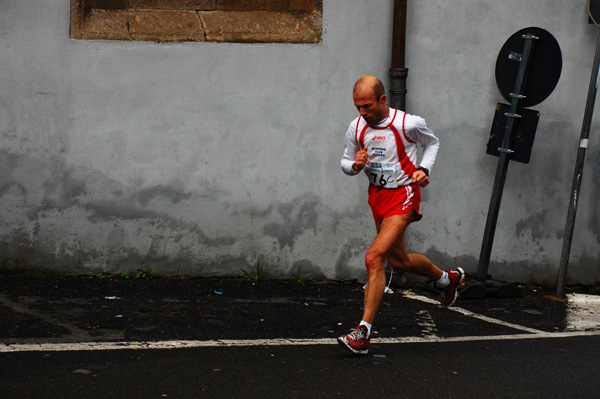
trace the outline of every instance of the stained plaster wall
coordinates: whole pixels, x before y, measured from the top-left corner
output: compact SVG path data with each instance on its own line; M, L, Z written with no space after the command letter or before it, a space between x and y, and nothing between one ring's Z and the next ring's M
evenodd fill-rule
M345 131L354 114L350 87L360 75L375 74L388 84L393 2L324 0L323 42L317 45L118 42L69 40L69 0L0 1L0 254L3 270L30 269L92 274L117 273L150 266L161 274L210 275L237 274L261 264L273 276L301 275L316 278L364 278L363 254L375 234L366 201L366 178L344 176L339 167ZM535 108L542 113L530 164L510 163L489 273L499 279L553 283L557 275L572 177L596 39L596 29L586 23L585 1L536 0L478 1L408 1L406 65L409 69L407 110L424 116L443 144L423 199L424 220L410 227L406 238L411 249L424 253L441 266L476 270L497 159L484 153L496 102L503 101L495 86L494 67L500 47L515 31L528 26L546 27L557 39L563 50L563 73L554 94ZM595 116L588 150L569 270L570 281L589 283L599 280L600 143Z

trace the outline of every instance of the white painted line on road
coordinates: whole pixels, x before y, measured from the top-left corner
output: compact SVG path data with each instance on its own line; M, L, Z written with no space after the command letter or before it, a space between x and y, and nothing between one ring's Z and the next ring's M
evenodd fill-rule
M526 333L486 336L440 337L436 335L435 323L427 312L421 314L422 327L427 328L423 337L409 337L373 338L372 344L396 344L461 342L564 338L600 336L600 297L591 295L571 294L569 298L567 321L567 330L563 332L547 332L507 322L482 315L457 307L452 307L447 309L470 317L522 331ZM0 353L25 352L86 351L133 350L232 347L283 346L316 345L337 345L337 338L307 339L280 339L218 340L209 340L205 341L193 340L164 341L148 342L90 342L68 343L13 344L0 344ZM401 291L405 297L431 304L439 305L439 301L407 291Z
M0 345L0 353L6 352L73 351L123 350L170 349L225 347L244 347L267 346L287 346L310 345L330 345L338 343L335 338L327 338L323 339L270 339L236 340L219 340L197 341L188 340L170 341L141 342L91 342L69 343L27 344L12 344Z
M474 313L470 311L457 307L449 307L448 310L460 313L466 316L478 319L485 321L489 323L496 324L515 329L535 334L545 333L540 330L527 327L507 322L479 314ZM433 299L429 298L425 296L419 295L411 291L403 290L401 292L403 296L423 302L436 305L440 305L438 300Z
M417 343L434 343L457 342L493 341L512 340L520 340L557 338L572 338L577 337L600 336L600 331L579 331L575 332L542 332L534 334L514 334L490 336L472 336L450 337L438 337L434 338L430 337L412 337L390 338L378 338L372 340L372 344L378 343L379 344Z
M437 327L435 321L427 310L422 310L417 313L417 317L416 321L419 326L422 329L421 332L424 337L437 337L436 332L437 334Z
M567 307L568 311L566 319L567 323L566 331L575 331L595 329L600 329L600 296L596 295L576 294L569 294L568 297Z
M280 346L325 345L337 345L337 340L333 338L323 338L321 339L266 339L244 340L219 340L197 341L186 340L174 341L139 342L91 342L69 343L27 344L8 344L0 345L0 353L30 352L97 351L124 350L173 349L198 348L235 347ZM468 342L482 341L523 340L556 338L564 338L600 336L600 331L580 331L576 332L561 332L553 333L545 332L537 334L523 334L488 336L435 337L437 336L419 337L373 338L372 345L379 344L408 344L431 343Z

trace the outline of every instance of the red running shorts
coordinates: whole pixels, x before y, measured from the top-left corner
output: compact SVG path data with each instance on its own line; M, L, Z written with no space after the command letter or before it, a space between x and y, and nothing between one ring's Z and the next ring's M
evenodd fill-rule
M369 190L368 202L371 208L375 222L380 223L385 218L395 215L403 214L415 211L415 221L419 221L423 216L419 213L421 198L420 188L418 184L414 183L409 185L391 189L388 189L373 185L370 185Z

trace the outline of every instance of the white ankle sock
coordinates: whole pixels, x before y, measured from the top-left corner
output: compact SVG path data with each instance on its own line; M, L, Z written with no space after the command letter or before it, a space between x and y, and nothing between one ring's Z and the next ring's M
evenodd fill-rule
M435 283L438 288L443 288L447 287L450 283L450 281L448 273L445 271L444 270L442 277Z
M360 326L364 325L367 329L367 340L370 337L372 325L368 323L363 320L362 319L359 325Z

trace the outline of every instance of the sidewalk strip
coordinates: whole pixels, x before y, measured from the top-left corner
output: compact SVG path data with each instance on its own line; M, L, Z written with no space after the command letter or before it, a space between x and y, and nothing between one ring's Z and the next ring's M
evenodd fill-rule
M597 329L600 328L600 296L596 295L576 294L568 294L568 305L567 324L566 331L587 330Z

